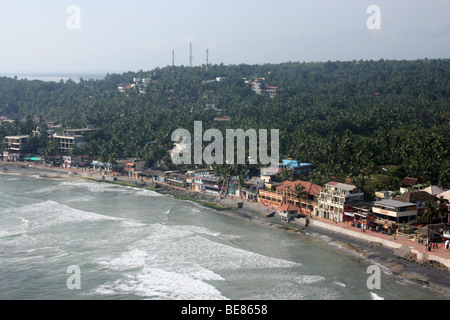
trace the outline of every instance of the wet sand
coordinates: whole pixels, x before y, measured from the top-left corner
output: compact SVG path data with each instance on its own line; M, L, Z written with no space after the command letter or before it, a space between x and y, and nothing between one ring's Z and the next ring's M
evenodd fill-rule
M282 223L277 216L267 217L268 213L273 210L263 208L256 210L245 208L218 210L217 213L259 224L271 228L283 229L288 232L306 234L316 233L331 238L345 250L359 253L365 258L386 268L395 275L421 285L435 289L441 292L444 299L450 299L450 273L449 269L428 261L424 263L416 261L400 250L396 251L379 243L368 241L323 228L292 223L288 224ZM25 175L29 176L34 175L44 178L77 179L91 179L104 182L104 175L96 171L56 168L51 168L39 166L31 166L21 163L12 163L0 162L0 173ZM200 193L171 188L163 185L156 191L193 200L197 202L206 202L220 204L220 198L215 196L200 194ZM124 177L117 177L117 182L128 183L148 187L148 181Z

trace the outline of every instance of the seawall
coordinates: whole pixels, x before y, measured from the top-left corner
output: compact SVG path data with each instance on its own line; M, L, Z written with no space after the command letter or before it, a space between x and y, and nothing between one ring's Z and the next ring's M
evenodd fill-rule
M405 257L409 255L416 255L416 260L420 262L430 261L431 260L436 261L444 265L448 268L450 268L450 260L435 254L426 252L422 252L422 250L418 250L415 246L409 245L403 241L398 241L401 239L393 240L389 240L374 236L366 232L362 232L358 229L352 230L347 229L340 226L320 221L316 219L305 218L295 219L294 224L302 226L306 228L310 227L317 228L355 238L359 240L371 243L378 243L391 250L398 255L402 257ZM411 240L406 240L412 243Z

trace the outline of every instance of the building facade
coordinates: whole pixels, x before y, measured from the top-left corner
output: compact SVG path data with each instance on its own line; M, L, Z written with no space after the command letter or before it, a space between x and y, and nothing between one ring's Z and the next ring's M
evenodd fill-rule
M223 191L219 184L221 179L217 176L209 172L198 172L193 176L192 180L193 190L197 192L203 192L215 195L219 195L223 193Z
M5 138L7 141L8 147L8 151L4 152L3 156L6 157L6 160L11 161L18 161L22 159L26 154L28 150L28 142L29 136L27 135L21 135L17 136L6 136Z
M353 202L364 201L364 193L359 190L357 186L353 185L335 182L328 182L320 192L318 199L318 212L319 216L338 222L343 222L344 220L345 205Z
M317 200L320 193L323 188L320 186L310 182L298 180L296 181L285 181L282 185L275 188L276 191L259 190L258 201L259 202L265 205L275 207L281 207L289 204L298 207L298 212L307 215L316 215L317 213L318 204ZM297 193L297 185L304 193L299 197Z
M387 222L394 222L400 224L409 223L417 220L418 216L418 211L415 203L409 203L390 199L388 200L375 201L373 206L372 211L378 219L383 220Z

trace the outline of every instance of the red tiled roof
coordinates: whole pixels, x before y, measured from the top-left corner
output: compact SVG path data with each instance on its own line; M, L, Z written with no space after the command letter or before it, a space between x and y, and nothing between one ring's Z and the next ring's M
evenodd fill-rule
M276 187L277 192L278 191L285 191L290 190L291 192L295 192L295 186L299 184L305 188L305 191L309 193L309 195L319 195L321 190L324 188L320 186L310 182L298 180L296 181L285 181L282 186Z
M218 117L214 118L214 121L230 121L230 117L229 116L225 116L223 117Z
M402 181L402 185L404 186L408 186L411 187L417 184L418 180L417 178L407 177Z
M300 208L291 204L287 204L279 208L280 210L285 211L299 211L300 209Z

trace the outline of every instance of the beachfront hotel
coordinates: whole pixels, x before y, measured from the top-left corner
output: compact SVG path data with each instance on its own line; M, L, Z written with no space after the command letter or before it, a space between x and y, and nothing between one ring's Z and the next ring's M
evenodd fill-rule
M416 204L389 199L387 200L375 201L373 206L372 211L378 219L384 220L388 222L394 222L400 224L412 222L417 220L418 216L418 212Z
M298 212L307 215L316 215L318 205L317 198L323 188L320 186L307 181L298 180L296 181L285 181L282 185L275 187L275 192L261 189L258 196L258 202L268 206L281 208L286 205L297 206ZM297 187L302 189L303 193L299 200L297 193Z
M4 157L9 161L19 161L25 154L28 150L28 142L29 136L27 135L21 135L17 136L4 136L7 141L8 147L8 151L3 153L3 157Z
M344 217L345 205L354 202L359 202L364 200L364 193L359 190L357 186L343 183L335 182L333 181L326 184L324 188L320 192L318 199L318 216L338 222L344 222Z

